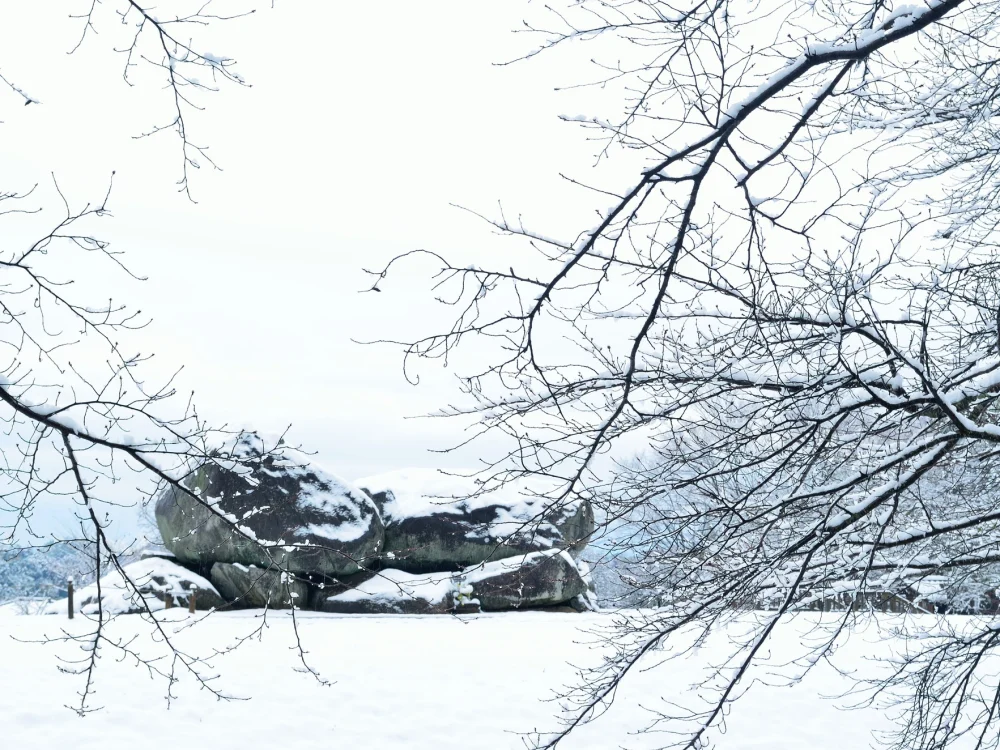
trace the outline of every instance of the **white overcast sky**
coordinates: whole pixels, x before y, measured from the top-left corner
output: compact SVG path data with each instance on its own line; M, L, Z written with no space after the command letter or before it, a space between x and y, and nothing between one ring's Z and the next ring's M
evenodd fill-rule
M110 50L120 37L109 0L94 35L71 57L80 24L66 17L90 0L30 3L1 0L0 71L42 102L26 108L4 93L0 134L6 189L44 182L53 171L71 199L79 202L101 193L110 170L117 170L111 220L103 232L148 281L137 284L120 275L82 281L112 285L115 295L149 312L155 321L139 338L142 350L155 353L162 372L183 364L182 390L195 390L200 413L212 421L278 432L291 423L293 438L317 452L319 462L348 479L404 466L468 465L475 456L443 457L427 452L456 440L458 424L405 418L440 407L454 392L449 375L438 366L424 371L422 386L412 388L402 377L399 351L351 343L410 330L432 313L429 295L411 289L430 267L425 264L382 285L383 294L358 294L367 282L361 271L413 247L463 254L505 253L505 246L486 226L448 204L457 203L490 213L502 199L505 209L537 220L542 230L574 233L594 200L562 182L557 173L586 171L594 149L577 126L558 121L558 113L576 114L576 105L554 93L554 85L577 82L588 75L555 58L505 67L493 65L527 50L530 40L510 32L542 7L518 0L491 3L463 0L348 2L325 0L280 1L247 20L218 25L205 33L211 53L234 57L252 89L224 86L219 94L198 97L208 111L191 123L193 140L208 144L224 172L203 171L193 177L194 205L177 193L179 145L170 133L137 142L131 136L165 120L168 105L155 78L131 89L121 80L123 58Z

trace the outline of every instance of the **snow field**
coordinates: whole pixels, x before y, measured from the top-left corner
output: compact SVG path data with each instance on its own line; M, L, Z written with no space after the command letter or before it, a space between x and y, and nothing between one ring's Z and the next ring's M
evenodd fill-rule
M44 636L87 632L88 620L19 615L10 607L0 609L0 721L4 747L96 750L180 748L326 750L345 748L427 750L512 750L526 747L521 733L557 727L552 691L575 679L573 665L595 664L599 657L589 631L608 629L613 615L528 612L470 616L348 616L300 612L298 624L312 666L334 684L324 687L299 670L289 613L268 612L262 639L247 640L237 650L212 660L215 686L242 700L218 701L185 673L173 690L177 697L168 710L163 679L150 680L146 669L104 647L96 676L98 711L82 719L66 706L77 705L84 678L59 673L57 655L80 660L80 647L65 643L36 643ZM786 750L844 750L871 746L871 730L891 727L883 711L871 708L843 712L836 707L846 702L822 698L842 692L848 683L823 663L799 685L782 686L799 624L783 625L754 684L727 717L725 735L714 731L710 738L716 748ZM635 675L623 688L612 710L559 745L567 750L662 747L671 741L669 734L632 734L650 718L647 709L665 708L664 699L692 706L698 697L690 686L725 655L728 640L716 636L696 652ZM156 615L182 648L201 654L223 648L261 625L258 611L191 615L175 609ZM838 665L866 669L865 657L886 652L886 631L873 628L855 635L838 653ZM140 636L133 645L146 655L158 652L147 622L132 614L109 624L112 637Z

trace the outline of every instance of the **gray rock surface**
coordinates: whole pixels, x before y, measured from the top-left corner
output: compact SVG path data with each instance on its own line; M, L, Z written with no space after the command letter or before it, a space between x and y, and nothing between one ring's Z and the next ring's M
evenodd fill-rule
M570 543L568 550L573 558L577 560L588 544L595 529L595 519L593 507L589 501L581 500L574 503L567 503L565 507L559 507L548 510L547 516L552 524L558 529L563 540Z
M575 562L579 573L586 586L586 591L579 595L568 601L567 605L577 612L588 612L600 610L595 582L592 574L592 570L588 562L577 558Z
M156 504L156 520L166 547L180 562L197 566L223 562L334 576L354 574L381 554L384 528L375 504L364 492L317 468L301 462L293 452L285 449L270 450L258 436L246 433L194 473L183 483L196 497L172 487L163 493Z
M472 587L472 598L477 599L483 611L499 611L531 607L544 607L558 605L571 601L587 592L587 585L571 556L565 552L544 551L484 564L464 571L461 577L463 584Z
M469 478L452 476L431 470L403 470L360 480L356 483L370 494L381 510L386 529L382 565L414 572L441 570L458 570L471 565L558 547L569 547L574 554L583 549L594 529L594 516L589 502L579 500L560 507L547 507L545 499L515 487L477 495L475 484Z
M229 563L217 563L212 566L210 576L212 582L221 596L235 608L258 608L287 609L294 605L300 608L308 607L310 591L308 583L292 575L273 569L268 569Z
M313 608L321 611L350 614L441 614L451 612L456 606L456 581L450 573L411 574L401 570L387 569L375 574L368 575L364 581L358 582L350 589L330 587L314 591Z

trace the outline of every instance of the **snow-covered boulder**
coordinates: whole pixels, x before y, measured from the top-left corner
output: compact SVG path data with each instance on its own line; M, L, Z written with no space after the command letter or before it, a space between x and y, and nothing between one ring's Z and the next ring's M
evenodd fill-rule
M477 494L474 479L426 469L413 469L392 472L359 480L355 483L370 494L380 508L385 526L383 565L413 572L460 569L475 564L557 547L569 547L572 553L582 551L594 529L594 517L589 501L578 500L553 507L551 502L524 487L510 485L501 490Z
M566 602L569 607L578 612L588 612L599 611L600 608L598 600L597 592L591 567L587 562L581 559L575 559L575 563L579 573L586 586L586 591L574 597Z
M246 433L183 482L198 499L171 486L157 501L156 518L165 546L182 562L207 565L217 562L237 563L265 568L275 566L292 571L332 576L353 574L380 555L384 529L376 507L365 493L334 476L300 461L292 451L282 450L268 454L260 437Z
M530 607L554 606L569 602L589 591L586 582L572 557L564 551L549 550L487 563L465 570L461 575L461 583L472 588L471 597L477 600L484 611L498 611Z
M176 556L162 545L152 544L141 549L137 554L138 558L144 560L150 558L160 558L172 561L176 561Z
M412 574L400 570L386 569L347 590L326 588L314 590L312 607L320 611L353 614L438 614L454 610L457 591L454 574L446 573Z
M210 573L211 580L223 598L235 608L256 608L287 609L294 605L299 608L306 608L309 600L309 584L292 574L273 569L262 568L251 565L217 563L212 566Z
M75 592L74 605L76 611L90 615L97 614L99 601L104 614L125 614L164 609L166 596L170 595L175 606L188 607L191 593L196 591L195 601L196 609L205 610L220 607L225 603L214 586L206 579L166 559L151 557L121 567L128 581L115 569L100 580L100 600L96 583L84 587ZM66 598L50 603L45 610L46 614L65 614L67 610Z

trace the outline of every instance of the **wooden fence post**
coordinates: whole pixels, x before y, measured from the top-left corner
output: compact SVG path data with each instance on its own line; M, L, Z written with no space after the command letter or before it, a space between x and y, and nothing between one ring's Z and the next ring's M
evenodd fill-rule
M191 590L189 598L189 613L194 614L196 610L196 605L197 589L196 587Z
M69 577L67 583L67 590L68 596L67 600L68 604L68 619L74 619L74 587L73 578Z
M166 593L164 597L164 609L171 609L174 605L173 597L170 593Z

